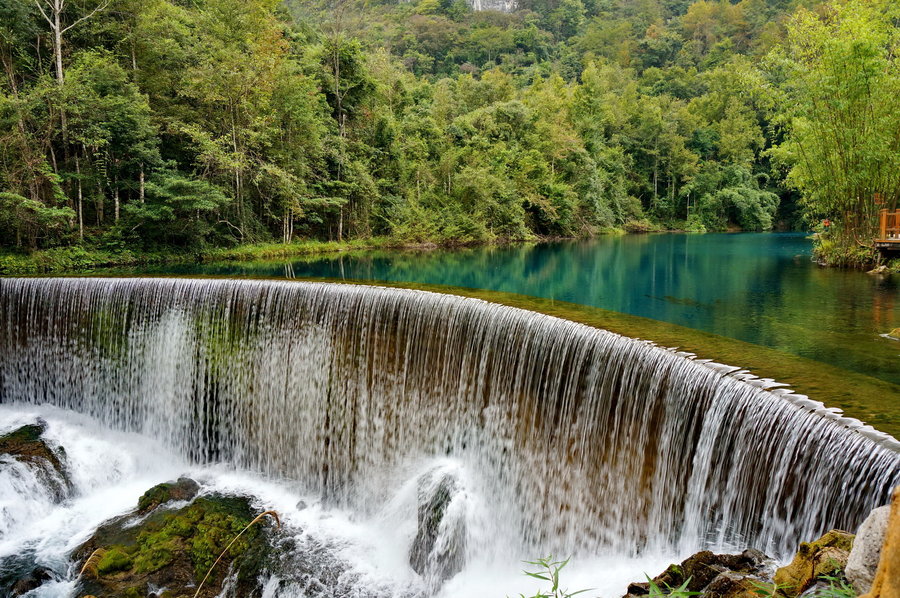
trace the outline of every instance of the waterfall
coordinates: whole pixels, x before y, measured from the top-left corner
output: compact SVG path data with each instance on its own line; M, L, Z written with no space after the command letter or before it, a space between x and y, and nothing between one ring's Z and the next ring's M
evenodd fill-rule
M533 554L638 554L650 550L753 546L783 557L829 528L855 529L871 508L887 501L891 488L900 482L898 441L766 380L649 343L545 315L476 300L421 291L320 283L185 279L0 279L0 403L46 404L87 414L111 428L153 436L195 463L222 462L298 482L327 502L366 512L385 502L415 468L442 458L459 464L470 500L480 500L489 514L467 538L467 552L493 545Z

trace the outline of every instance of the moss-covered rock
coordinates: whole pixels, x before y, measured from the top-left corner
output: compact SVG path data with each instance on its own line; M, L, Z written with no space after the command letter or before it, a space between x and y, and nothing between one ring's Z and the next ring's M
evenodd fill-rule
M141 497L142 507L133 513L110 522L98 529L92 538L77 550L74 556L85 564L81 592L103 598L134 595L146 596L148 587L164 587L172 597L184 595L192 596L219 556L224 554L203 586L200 596L208 598L218 595L229 572L235 575L235 596L250 597L259 594L258 579L270 556L272 545L264 522L251 527L237 539L258 514L247 497L214 494L196 497L188 505L175 509L158 509L159 504L181 499L180 491L187 489L196 494L197 484L191 480L178 480L164 488L156 487Z
M118 548L114 548L105 552L97 564L96 570L98 575L106 575L120 571L127 570L132 567L133 562L130 556L124 551Z
M652 580L653 584L664 591L670 588L679 588L683 586L685 590L719 598L756 598L766 585L766 572L772 560L760 551L751 548L739 554L715 554L709 550L696 553L681 563L671 565L662 573ZM638 582L629 584L626 597L646 596L651 593L651 584L647 582Z
M193 499L198 494L200 487L193 479L182 477L176 481L159 484L150 489L141 496L138 502L138 514L145 514L159 506L172 501L188 501Z
M840 530L831 530L817 540L807 543L802 543L790 564L777 570L774 579L782 594L790 598L797 596L813 585L819 578L836 573L840 574L845 566L853 543L854 535Z

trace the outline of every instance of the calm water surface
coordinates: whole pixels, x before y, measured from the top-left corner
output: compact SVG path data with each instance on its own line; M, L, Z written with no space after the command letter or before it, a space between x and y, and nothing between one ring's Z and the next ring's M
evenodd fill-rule
M572 302L669 322L785 351L900 384L900 343L880 336L900 325L900 281L897 276L883 277L818 267L810 261L810 242L801 234L694 234L633 235L541 244L455 250L366 252L290 261L168 267L155 272L238 276L315 277L426 283L504 291Z

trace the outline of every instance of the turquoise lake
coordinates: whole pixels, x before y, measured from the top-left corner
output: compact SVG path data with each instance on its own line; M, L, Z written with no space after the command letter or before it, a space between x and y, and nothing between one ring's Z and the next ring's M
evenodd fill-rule
M900 281L897 276L885 277L819 267L810 260L811 243L803 234L725 233L721 234L666 234L609 236L586 240L446 250L357 252L286 261L194 265L142 270L146 273L193 274L224 276L311 277L438 284L509 292L576 303L664 321L784 351L900 384L900 343L881 336L900 325Z

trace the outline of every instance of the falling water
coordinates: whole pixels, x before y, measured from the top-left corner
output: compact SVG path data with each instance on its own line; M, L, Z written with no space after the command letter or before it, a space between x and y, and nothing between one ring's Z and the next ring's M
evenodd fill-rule
M0 284L0 402L45 403L86 414L115 429L149 435L195 463L228 463L272 478L294 480L325 503L364 514L390 502L409 477L443 460L457 467L466 498L454 508L476 519L469 527L464 550L483 559L490 551L521 554L639 554L649 551L754 546L782 556L831 527L851 529L900 482L900 445L894 440L767 380L644 342L548 316L471 299L418 291L320 283L163 279L1 279Z

